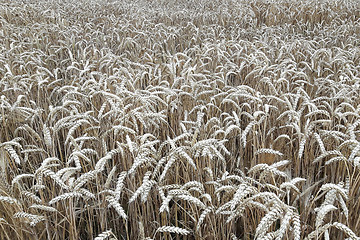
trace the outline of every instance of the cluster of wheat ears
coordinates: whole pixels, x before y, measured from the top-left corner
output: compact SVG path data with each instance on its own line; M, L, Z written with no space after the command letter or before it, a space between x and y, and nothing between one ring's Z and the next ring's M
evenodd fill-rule
M355 0L281 0L275 1L255 0L131 0L111 1L89 0L1 0L0 8L0 239L224 239L360 239L360 30L360 2Z

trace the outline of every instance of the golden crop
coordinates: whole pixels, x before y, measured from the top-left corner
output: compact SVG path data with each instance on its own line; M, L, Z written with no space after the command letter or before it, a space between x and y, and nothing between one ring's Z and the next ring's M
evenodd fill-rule
M167 239L296 239L360 239L360 34L360 2L355 0L279 0L275 1L255 0L77 0L50 1L46 0L1 0L0 8L0 239Z

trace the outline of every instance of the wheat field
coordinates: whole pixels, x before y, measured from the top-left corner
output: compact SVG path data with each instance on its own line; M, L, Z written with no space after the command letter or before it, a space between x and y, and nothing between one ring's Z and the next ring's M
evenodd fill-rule
M134 0L22 0L0 0L0 239L70 239L188 240L197 239L262 239L308 239L360 239L360 82L360 2L356 0Z

